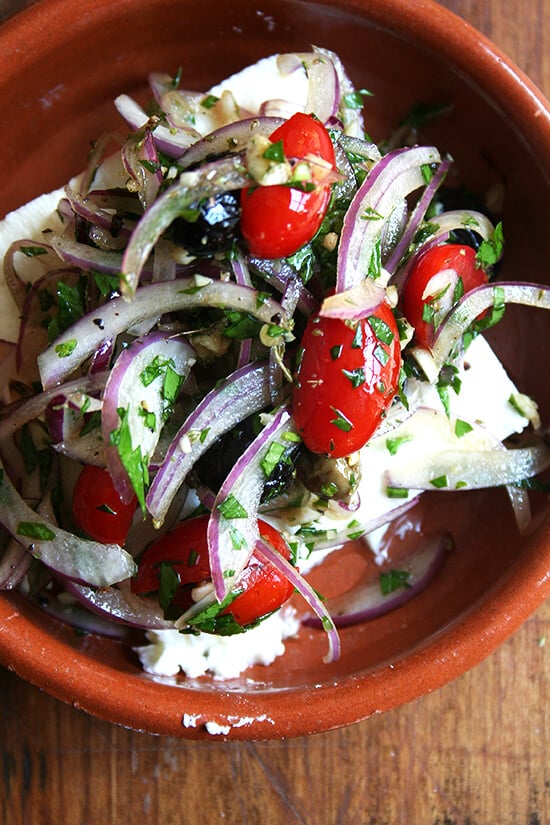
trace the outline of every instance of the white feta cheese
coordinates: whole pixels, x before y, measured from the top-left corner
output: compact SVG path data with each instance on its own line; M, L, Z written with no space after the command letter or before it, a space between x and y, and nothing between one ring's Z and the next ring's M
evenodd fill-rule
M242 634L227 636L219 636L203 633L199 635L183 634L175 630L155 630L147 633L148 644L135 649L146 672L163 676L176 676L181 670L188 678L195 678L209 673L217 679L233 678L255 664L269 665L279 656L283 654L285 649L284 641L297 634L300 624L293 609L285 608L264 620L256 627Z
M47 242L44 232L48 230L61 231L62 223L55 210L63 193L63 188L50 193L42 195L16 210L7 214L0 223L0 258L2 259L11 244L22 239L40 242ZM16 341L19 330L19 312L6 285L3 267L0 267L0 321L1 337L7 341ZM19 252L16 257L17 274L25 281L32 281L44 273L40 263L40 257L28 257Z

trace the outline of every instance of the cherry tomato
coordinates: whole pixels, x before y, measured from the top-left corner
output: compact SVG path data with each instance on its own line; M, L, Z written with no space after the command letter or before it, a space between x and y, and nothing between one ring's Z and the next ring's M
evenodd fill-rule
M462 295L487 282L489 277L486 272L476 265L476 252L471 246L457 244L443 244L432 247L421 254L411 270L404 284L402 296L402 305L403 313L408 321L415 329L415 339L419 345L429 347L433 341L435 331L454 302ZM454 270L459 278L457 294L456 285L445 277L446 270Z
M252 254L264 258L275 258L286 257L294 253L314 236L319 228L326 213L330 198L330 185L320 183L311 192L287 185L260 186L243 191L241 201L241 230ZM320 157L335 167L334 149L327 130L319 121L309 115L297 113L273 132L270 139L273 144L281 140L286 158L302 159L309 155Z
M105 470L96 466L86 465L81 472L74 487L72 503L72 514L74 523L77 528L92 539L105 543L116 543L120 545L124 544L134 516L137 505L137 501L135 497L128 503L124 503L114 487L110 474Z
M398 330L391 308L384 302L369 318L353 322L314 316L309 321L301 341L292 399L293 417L307 448L315 453L323 453L336 458L348 455L364 446L379 425L397 390L401 363L401 356Z
M160 564L167 561L179 578L180 590L173 599L174 603L185 608L191 604L190 593L191 588L211 578L209 563L207 536L208 515L201 515L183 522L148 548L140 559L138 573L132 581L132 591L136 593L151 593L159 590ZM253 554L249 563L238 579L235 588L243 590L221 614L231 614L237 623L244 627L278 609L293 594L293 585L272 565ZM259 521L260 533L286 560L290 559L290 550L281 535L267 523Z

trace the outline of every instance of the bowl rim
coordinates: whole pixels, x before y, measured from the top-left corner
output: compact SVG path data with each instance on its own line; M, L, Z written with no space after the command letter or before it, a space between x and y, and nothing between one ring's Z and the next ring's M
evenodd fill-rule
M240 692L229 689L203 690L154 680L142 673L129 674L130 689L124 692L123 703L117 700L119 674L106 664L90 660L83 651L73 649L35 623L34 608L15 593L0 594L0 662L22 678L57 698L103 720L136 730L175 737L206 738L214 733L233 739L275 739L321 732L354 723L404 704L438 688L475 666L516 630L550 595L550 524L547 520L537 533L538 541L532 552L523 554L488 594L452 625L444 628L409 653L375 670L331 680L310 688L270 690L267 707L265 691ZM535 149L543 173L550 175L550 104L541 91L497 46L466 21L433 0L345 0L318 0L318 5L343 8L448 59L467 82L475 83L480 93L491 100ZM76 0L42 0L0 24L0 39L9 75L26 58L18 48L28 26L34 31L52 30L51 20L77 9ZM109 17L109 0L96 1L90 10L96 20ZM118 10L131 9L134 0L119 0ZM485 85L489 77L496 79L496 92ZM83 679L82 673L93 670L94 679ZM522 573L516 577L515 570L521 560ZM219 727L206 730L206 721Z

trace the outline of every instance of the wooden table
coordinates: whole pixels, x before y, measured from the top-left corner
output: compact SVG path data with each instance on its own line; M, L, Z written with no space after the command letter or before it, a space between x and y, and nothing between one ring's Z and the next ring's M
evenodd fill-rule
M161 825L203 825L217 823L256 825L543 825L550 822L550 723L544 714L550 694L550 603L546 604L504 645L477 668L446 687L403 708L343 730L284 742L256 743L196 743L134 733L91 718L54 700L0 668L2 776L0 783L0 825L117 825L144 822ZM550 95L550 0L445 0L444 5L466 18L495 42ZM3 0L0 6L0 17L25 3Z

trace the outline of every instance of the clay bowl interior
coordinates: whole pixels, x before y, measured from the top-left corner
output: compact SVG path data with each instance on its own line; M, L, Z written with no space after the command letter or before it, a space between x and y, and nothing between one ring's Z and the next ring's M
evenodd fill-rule
M111 100L122 91L143 99L149 70L174 72L181 66L184 87L203 89L254 60L277 51L307 50L312 43L337 51L357 85L373 91L365 112L368 131L376 141L384 138L416 102L452 102L453 113L426 128L420 139L454 155L457 179L481 195L494 184L505 184L503 215L507 246L501 277L548 283L545 227L550 191L550 115L540 94L496 49L451 13L425 2L360 0L301 2L291 0L228 3L191 0L96 0L83 6L73 0L45 0L0 28L0 108L3 114L3 183L0 198L0 217L33 197L58 186L84 166L89 141L110 128L123 128ZM0 595L0 662L51 694L104 719L136 729L175 736L206 737L206 720L230 727L230 738L271 738L307 734L351 723L424 695L472 667L516 629L550 592L550 526L547 520L528 538L519 538L503 491L424 497L429 527L451 526L457 546L431 586L408 604L379 620L342 631L343 655L338 663L323 665L326 642L321 632L306 629L287 645L287 653L268 669L259 667L230 682L154 679L142 673L130 647L96 636L77 637L72 630L46 617L15 594ZM544 313L514 309L491 338L514 380L540 403L543 420L550 418L550 395L544 359L550 345L550 327ZM314 578L320 589L342 574L342 565L330 564Z

